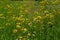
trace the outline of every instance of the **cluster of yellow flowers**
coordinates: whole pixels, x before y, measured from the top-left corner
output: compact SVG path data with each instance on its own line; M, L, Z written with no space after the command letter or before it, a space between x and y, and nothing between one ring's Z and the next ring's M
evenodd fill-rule
M48 34L48 31L52 30L53 29L53 25L54 25L54 17L55 17L55 15L60 15L60 12L59 12L60 10L54 9L55 7L54 6L56 6L57 7L56 4L60 3L58 2L58 0L54 0L50 2L46 0L39 2L39 4L37 2L20 2L18 1L18 2L11 2L11 3L9 2L9 3L7 2L8 4L5 5L4 8L5 11L3 13L0 13L0 21L1 19L5 19L5 29L8 30L6 31L7 33L6 34L10 34L10 31L12 36L14 36L14 37L12 37L12 39L15 37L16 38L15 40L30 40L31 39L31 40L35 40L36 39L36 40L40 40L40 36L42 36L42 34L44 34L45 31L47 31L47 35L50 35ZM45 36L46 34L44 35L43 36ZM38 7L36 5L38 5ZM50 3L52 3L50 4ZM5 6L7 6L5 7ZM16 35L18 35L16 36ZM54 1L54 2L53 1ZM54 6L53 6L54 5ZM54 8L53 7L54 7ZM60 7L59 7L60 8ZM7 11L6 10L7 10ZM56 11L57 10L57 11ZM8 31L8 32L7 31ZM7 35L6 35L7 36ZM49 40L49 39L48 40Z

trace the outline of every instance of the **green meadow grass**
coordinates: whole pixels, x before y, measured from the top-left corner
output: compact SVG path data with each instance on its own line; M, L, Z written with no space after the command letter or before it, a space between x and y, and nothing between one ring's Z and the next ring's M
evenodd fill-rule
M42 2L34 1L13 1L7 2L1 1L0 4L0 40L60 40L60 9L59 5L60 7L60 2L56 1L50 1L52 2L46 1L40 1Z

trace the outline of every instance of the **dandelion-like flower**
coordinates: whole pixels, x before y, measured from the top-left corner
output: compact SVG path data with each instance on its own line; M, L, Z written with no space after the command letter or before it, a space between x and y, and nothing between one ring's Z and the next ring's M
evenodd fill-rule
M14 29L13 32L14 33L18 32L18 30L16 29Z
M22 29L24 33L27 31L27 30L28 29L23 27Z
M36 16L38 17L34 18L34 21L38 21L36 22L40 21L41 17L42 16Z
M32 22L31 22L27 24L30 26L32 26Z

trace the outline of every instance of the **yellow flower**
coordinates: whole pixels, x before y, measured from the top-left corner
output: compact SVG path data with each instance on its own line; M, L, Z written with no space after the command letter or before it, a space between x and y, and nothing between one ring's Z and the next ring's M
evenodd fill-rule
M35 34L32 34L32 36L35 36Z
M29 33L26 35L31 36L31 34Z
M24 34L27 30L28 29L23 27L22 29L24 32Z
M38 17L34 18L34 21L40 21L41 17L42 16L36 16Z
M26 18L27 21L30 19Z
M11 4L6 6L9 8L13 8L13 5Z
M14 33L18 32L18 30L16 29L14 29L13 32Z
M49 11L47 10L45 10L44 13L49 13Z
M20 14L21 13L24 11L20 10Z
M26 40L26 38L22 38L22 40Z
M40 6L41 9L39 10L43 10L44 8L44 6Z
M30 21L28 20L30 19L26 18L26 23Z
M47 13L45 17L48 17L50 15L48 14Z
M28 13L29 12L26 8L25 12Z
M9 23L4 24L7 26L8 26L11 24Z
M37 16L38 19L41 19L41 16Z
M15 40L20 40L18 38Z
M48 24L54 24L52 22L48 22Z
M39 3L42 3L44 5L49 4L46 0L43 1Z
M20 15L20 17L23 17L23 15Z
M16 24L16 25L20 25L22 23L19 22L17 23Z
M25 15L24 14L19 13L19 17L21 18Z
M20 35L19 40L26 40L26 38L21 36Z
M55 16L52 14L50 14L50 18L53 18Z
M17 25L16 24L16 28L21 28L21 26Z
M25 21L25 18L16 17L16 20L23 22Z
M24 37L20 36L19 39L20 37L20 39Z
M38 11L35 11L34 14L38 14Z
M60 14L60 11L57 13Z
M16 16L16 20L21 20L21 18L17 17Z
M0 14L0 16L3 16L3 14Z
M60 1L57 0L55 0L51 2L53 3L51 4L56 4Z
M7 7L10 7L10 5L7 5Z
M30 26L32 26L32 22L31 22L27 24Z

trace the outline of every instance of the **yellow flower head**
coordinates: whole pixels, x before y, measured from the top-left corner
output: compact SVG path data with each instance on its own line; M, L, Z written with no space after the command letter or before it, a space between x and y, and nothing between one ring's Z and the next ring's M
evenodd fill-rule
M20 40L18 38L15 40Z
M45 5L48 4L50 4L45 0L41 2L41 3Z
M3 16L3 14L0 14L0 16Z
M41 17L42 16L36 16L38 17L34 18L34 21L40 21Z
M37 16L37 18L41 19L41 16Z
M60 14L60 11L57 13Z
M17 23L16 24L16 25L20 25L22 23L19 22Z
M17 25L16 24L16 28L21 28L21 26Z
M13 8L13 5L11 4L6 6L9 8Z
M32 36L35 36L35 34L32 34Z
M29 11L30 10L26 9L25 12L28 13Z
M52 3L52 4L56 4L60 1L56 0L53 0Z
M13 32L14 33L18 32L18 30L16 29L14 29Z
M48 24L54 24L52 22L48 22Z
M28 36L31 36L31 33L28 33Z
M4 25L9 26L10 26L10 23L7 23Z
M20 17L23 17L25 15L20 15Z
M48 14L47 13L45 17L48 17L50 15Z
M25 21L25 18L16 17L16 20L23 22Z
M19 17L17 17L23 19L24 14L19 14Z
M28 29L23 27L22 29L24 32L28 31L26 30Z
M24 37L20 36L19 39L20 37L20 39Z
M35 11L34 14L38 14L38 11Z
M55 16L52 14L50 14L50 18L53 18Z
M45 10L44 13L49 13L49 11L47 10Z
M29 26L33 26L32 25L31 21L30 23L28 23Z

